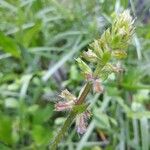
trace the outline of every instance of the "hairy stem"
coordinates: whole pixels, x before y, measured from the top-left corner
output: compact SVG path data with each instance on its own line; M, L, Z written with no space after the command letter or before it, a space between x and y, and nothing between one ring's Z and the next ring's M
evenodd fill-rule
M72 110L69 114L65 122L64 123L64 124L56 136L53 142L51 144L50 142L49 149L52 150L56 150L57 146L63 137L65 133L71 125L73 121L76 116L75 112ZM87 82L84 89L79 98L76 104L77 105L79 105L83 103L86 97L90 91L92 86L93 85L89 82Z
M66 120L64 124L56 136L53 142L54 143L50 143L49 148L51 150L56 150L57 146L63 137L65 133L68 129L70 126L76 115L73 111L71 111Z

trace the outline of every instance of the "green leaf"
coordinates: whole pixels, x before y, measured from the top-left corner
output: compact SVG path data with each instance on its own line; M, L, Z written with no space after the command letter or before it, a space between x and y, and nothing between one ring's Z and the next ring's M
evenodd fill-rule
M2 47L2 50L6 52L11 54L12 56L16 57L20 57L20 52L19 48L13 39L7 36L5 36L1 31L0 34L0 47Z
M34 38L35 40L36 36L39 32L41 28L41 23L38 23L36 24L31 28L27 30L24 34L23 39L23 44L28 47L33 40Z
M6 98L5 101L5 107L8 108L17 108L18 106L18 101L16 99L12 98Z
M4 114L1 115L0 113L0 141L1 141L6 144L11 144L12 142L12 125L11 127L12 123L11 121L10 118L5 115L6 116L1 116Z
M80 68L84 74L88 74L92 72L91 68L82 60L79 58L76 59L76 60Z
M72 65L70 69L70 79L78 81L80 76L79 75L78 69L77 69L76 65Z
M105 64L110 60L111 56L111 52L110 51L106 51L106 53L105 51L102 57L102 61L104 65Z
M48 121L48 120L51 116L53 112L53 109L51 105L48 106L44 108L37 108L39 109L36 108L34 115L34 123L39 124L43 123L44 122Z
M142 150L149 150L150 147L149 142L149 134L150 136L149 131L149 123L147 118L145 117L144 117L140 119L141 130L141 134L142 138L141 136L142 142Z
M108 116L105 114L99 111L95 111L94 113L94 117L96 124L97 127L104 129L108 129L108 130L112 127L110 125L109 116Z
M49 132L48 128L38 125L34 125L33 127L32 134L34 140L36 144L40 145L45 144L47 144L48 143L50 138L51 138L52 135L51 132Z
M10 150L10 147L7 147L7 145L3 144L0 143L0 149L3 150Z

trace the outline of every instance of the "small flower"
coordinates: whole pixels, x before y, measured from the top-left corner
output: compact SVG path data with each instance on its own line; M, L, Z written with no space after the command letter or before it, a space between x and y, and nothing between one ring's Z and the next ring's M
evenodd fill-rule
M64 99L65 99L65 101L61 101L55 104L55 109L56 111L60 111L71 110L73 107L75 103L77 98L66 89L67 90L63 90L59 96Z
M67 90L63 90L59 96L64 99L65 99L65 101L61 101L55 104L55 111L67 111L65 110L69 111L72 110L75 105L76 105L77 99L77 98L66 89ZM88 111L84 111L86 112L83 112L79 114L77 114L75 120L76 118L76 128L78 133L81 134L85 133L86 132L87 124L87 120L90 116L90 112Z
M73 101L67 101L59 102L55 104L55 111L60 111L71 110L73 106L75 103L75 101L71 100Z
M126 10L124 11L116 17L115 23L113 27L113 30L117 32L115 33L118 33L122 36L123 35L127 37L125 39L128 41L131 37L133 33L134 30L133 25L134 21L131 16L130 13L130 11L128 10Z
M101 80L96 78L91 74L86 74L86 78L87 80L92 82L93 84L93 90L98 93L102 93L104 90L104 89L101 83Z
M100 79L96 79L95 81L94 79L93 86L93 90L98 93L103 93L104 89L101 83Z
M72 100L76 100L76 97L72 94L66 89L64 90L63 90L59 96L64 99L68 100L68 101Z
M90 112L89 111L85 111L87 112L84 112L80 114L79 113L76 117L76 129L79 134L84 134L85 133L87 129L87 124L88 126L87 121L88 120L90 116Z
M121 62L117 62L117 64L113 65L109 63L107 65L108 69L109 67L110 72L119 73L123 72L123 69L120 63Z
M127 53L123 50L115 50L114 52L113 50L112 56L113 56L117 59L123 59L127 57Z
M97 60L97 55L90 49L88 49L88 51L83 52L83 57L88 61L92 62L96 62Z
M120 63L119 62L114 66L112 68L115 73L119 73L123 72L123 68L122 68Z
M118 34L122 36L125 36L126 34L125 27L123 27L119 29Z

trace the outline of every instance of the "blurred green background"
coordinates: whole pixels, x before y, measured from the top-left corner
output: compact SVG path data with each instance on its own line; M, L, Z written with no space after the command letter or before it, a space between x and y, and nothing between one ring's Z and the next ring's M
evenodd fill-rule
M100 37L104 30L110 26L112 20L111 16L113 12L119 12L125 9L129 8L133 17L135 18L135 25L136 27L135 34L127 51L128 57L122 62L124 70L123 74L116 76L113 73L104 84L105 88L105 92L101 95L92 93L88 95L87 101L91 103L92 114L87 131L84 135L80 136L76 133L73 123L60 144L58 150L149 150L150 148L150 53L150 0L0 0L0 150L43 150L48 149L48 145L53 139L65 120L67 113L57 112L54 111L54 103L59 100L58 95L62 89L68 88L72 92L77 95L83 85L83 80L74 58L77 58L83 49L86 50L90 42Z

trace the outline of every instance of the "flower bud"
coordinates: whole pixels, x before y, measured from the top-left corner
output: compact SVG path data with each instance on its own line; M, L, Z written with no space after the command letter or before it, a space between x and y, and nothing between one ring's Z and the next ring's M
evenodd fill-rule
M113 56L118 59L123 59L127 57L127 53L125 51L121 50L116 50L112 52L112 56Z
M55 110L58 111L71 110L75 104L77 98L66 89L64 90L63 90L59 96L64 99L65 99L65 101L61 101L55 104Z
M92 62L96 62L97 60L97 56L91 49L87 50L89 51L83 52L83 56L87 61Z
M76 97L72 94L66 89L64 90L63 90L59 96L64 99L68 100L68 101L72 100L76 100Z
M122 14L117 15L114 23L112 29L113 32L114 30L116 34L120 35L120 38L124 38L122 39L127 40L123 42L127 42L131 37L133 33L134 28L133 27L134 20L132 18L130 14L130 11L128 10L126 10L121 13Z
M74 101L68 101L70 102L66 101L61 101L63 102L59 102L55 104L55 111L60 111L71 110L75 103Z
M82 71L83 74L87 74L92 73L92 70L91 69L82 59L78 58L76 60L79 66Z
M96 79L93 84L93 90L98 93L103 93L104 89L101 83L100 79Z
M90 44L90 46L93 50L97 57L101 58L102 54L103 54L103 52L101 48L101 46L99 40L94 40L94 42Z
M98 93L102 93L104 90L104 89L101 83L101 80L96 78L91 74L86 74L86 78L87 80L92 82L93 84L93 91Z
M86 112L79 114L76 116L76 128L78 133L80 134L84 134L86 132L87 128L87 121L90 116L90 115L89 111L86 111Z

